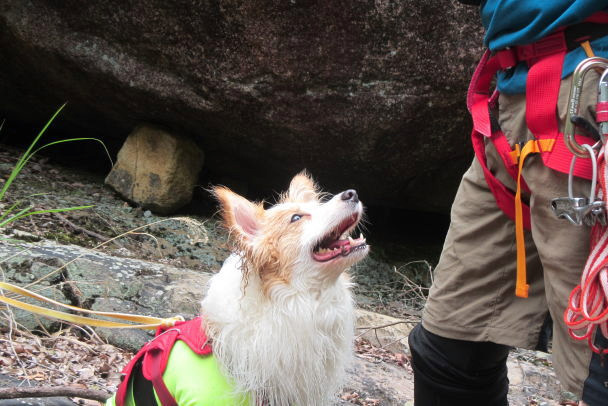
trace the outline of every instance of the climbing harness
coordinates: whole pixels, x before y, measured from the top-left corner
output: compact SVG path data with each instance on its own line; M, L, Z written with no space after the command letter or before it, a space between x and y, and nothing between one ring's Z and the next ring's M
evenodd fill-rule
M177 316L169 318L160 318L149 316L110 312L95 311L61 303L12 284L4 282L0 282L0 302L40 315L77 324L99 327L114 328L124 328L155 329L161 327L171 327L177 322L185 320L182 316ZM132 322L137 324L124 323L87 317L69 313L54 310L24 302L7 296L2 293L3 289L16 294L70 310L93 315L112 318Z
M608 131L608 60L600 58L590 58L580 63L575 72L568 108L569 122L577 123L578 103L584 74L591 69L603 69L599 83L596 116L599 128L597 134L598 141L592 146L588 144L578 144L572 135L574 125L567 126L564 133L565 141L574 154L568 184L568 198L553 199L552 205L557 216L566 219L574 224L592 226L591 237L591 251L582 274L580 284L575 287L570 295L567 308L564 313L564 320L572 337L578 340L587 340L590 348L596 353L607 354L608 349L600 348L594 344L594 334L599 327L604 337L608 337L608 230L606 209L608 202L607 186L608 182L607 152L605 142ZM589 198L572 196L572 168L577 157L588 157L592 163L593 173ZM599 185L597 200L594 192Z
M533 44L513 47L493 53L486 51L473 75L467 95L467 105L473 120L472 141L476 157L482 169L488 186L501 210L515 222L517 254L516 297L528 297L524 230L531 228L530 209L522 199L522 193L531 193L522 176L525 159L531 154L539 154L547 167L569 175L568 196L553 199L552 207L556 215L578 225L592 225L592 250L581 278L581 283L572 291L564 317L572 337L582 340L587 339L593 351L608 353L608 349L599 349L593 342L593 335L598 325L604 337L608 337L608 231L606 210L608 173L606 151L604 143L608 130L608 60L594 57L588 41L608 34L608 13L599 12L582 23L561 29ZM489 92L497 71L512 69L520 62L526 62L529 68L526 83L526 125L535 138L522 145L515 145L513 149L490 112L496 109L498 91ZM563 63L566 53L578 46L582 47L589 58L583 61L574 73L564 134L560 134L556 115ZM600 80L596 119L599 124L600 132L578 114L580 95L585 74L591 70L604 70ZM491 142L517 186L514 193L497 179L488 167L485 151L487 142ZM574 196L572 184L574 176L590 180L591 184L588 196ZM575 129L579 129L583 134L576 134Z
M595 38L608 35L608 13L600 12L592 16L582 23L563 28L533 44L513 47L492 53L488 50L483 56L473 75L467 95L467 105L473 120L472 142L477 159L482 169L488 186L501 210L515 222L517 254L517 277L515 294L519 297L527 297L529 286L526 279L526 263L524 231L531 228L529 207L522 199L523 192L531 193L522 176L523 165L529 154L539 154L546 166L557 171L588 179L592 178L592 164L590 159L580 159L575 161L571 172L572 154L559 131L555 109L557 105L563 64L566 53L581 45L591 57L589 41ZM529 68L526 83L526 123L534 138L523 145L517 145L512 149L504 134L490 114L496 107L498 92L489 93L497 71L514 68L519 62L526 62ZM502 160L507 171L517 184L517 191L513 192L497 179L488 167L485 151L487 141L491 142ZM594 145L595 141L590 137L582 135L573 136L578 143ZM557 206L565 211L570 201L564 201L561 205L556 201Z

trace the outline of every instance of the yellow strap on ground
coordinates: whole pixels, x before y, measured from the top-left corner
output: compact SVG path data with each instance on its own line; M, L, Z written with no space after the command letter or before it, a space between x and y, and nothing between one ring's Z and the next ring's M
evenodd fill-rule
M529 154L538 153L545 151L550 151L555 143L555 139L546 139L542 140L530 140L520 149L518 144L512 154L512 158L517 157L519 162L518 169L517 188L515 198L515 215L516 235L517 263L516 296L524 298L528 297L529 284L527 284L525 243L523 217L523 209L521 197L521 179L523 167L526 158Z
M592 49L589 41L588 40L580 43L580 45L584 50L587 56L588 57L590 58L595 56L595 55Z
M81 308L61 303L12 284L4 282L0 282L0 289L12 292L27 297L68 309L89 314L134 322L135 324L124 323L97 319L58 311L49 309L39 306L26 303L0 294L0 302L43 316L49 317L74 323L99 327L118 328L127 328L154 329L160 326L172 326L178 321L184 321L183 317L179 316L164 319L155 317L120 313L96 311Z

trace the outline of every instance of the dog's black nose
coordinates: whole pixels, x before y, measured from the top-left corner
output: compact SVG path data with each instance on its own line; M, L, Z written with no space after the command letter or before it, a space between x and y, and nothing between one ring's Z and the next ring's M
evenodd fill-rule
M341 199L345 201L351 201L355 203L359 202L358 196L356 190L352 189L351 189L344 191L341 195Z

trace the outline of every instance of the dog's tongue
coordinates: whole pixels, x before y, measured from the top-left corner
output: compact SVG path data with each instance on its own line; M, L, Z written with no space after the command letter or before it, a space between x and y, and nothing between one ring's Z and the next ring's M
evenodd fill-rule
M330 251L323 253L314 253L315 259L319 261L327 261L332 259L340 255L348 255L351 248L349 240L336 240L327 247Z

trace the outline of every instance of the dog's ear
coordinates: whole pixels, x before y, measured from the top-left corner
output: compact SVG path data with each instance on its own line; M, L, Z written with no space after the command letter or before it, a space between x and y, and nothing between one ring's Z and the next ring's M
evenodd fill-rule
M302 171L293 178L290 183L289 189L283 200L287 202L308 202L318 199L318 190L317 186L311 177L306 171Z
M264 209L262 205L254 203L224 187L213 187L212 192L220 204L221 208L221 212L225 225L230 232L230 238L234 239L238 243L250 243L255 237L261 229L261 221L263 217Z

